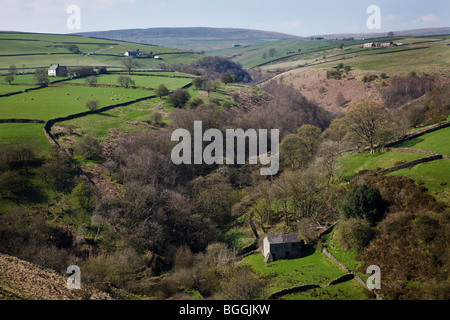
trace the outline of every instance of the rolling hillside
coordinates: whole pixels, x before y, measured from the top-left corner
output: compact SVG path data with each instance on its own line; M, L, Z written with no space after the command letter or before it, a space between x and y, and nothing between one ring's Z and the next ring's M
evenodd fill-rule
M119 30L79 33L79 35L107 39L124 40L147 44L158 45L176 48L184 50L201 51L208 51L232 47L235 45L249 45L262 42L293 38L299 37L275 32L233 28L217 28L193 27L191 28L159 28L139 29Z
M35 34L31 33L5 32L0 32L0 67L5 74L10 65L15 65L19 72L25 72L33 71L38 67L47 67L53 64L57 64L69 66L98 66L121 67L121 62L126 51L135 51L139 49L142 53L151 53L161 58L161 60L149 58L138 59L137 68L155 68L162 63L168 65L176 63L189 63L198 59L202 56L181 50L151 45L140 44L122 41L116 41L106 40L70 35ZM78 47L79 53L72 52L68 49L68 45L74 45Z

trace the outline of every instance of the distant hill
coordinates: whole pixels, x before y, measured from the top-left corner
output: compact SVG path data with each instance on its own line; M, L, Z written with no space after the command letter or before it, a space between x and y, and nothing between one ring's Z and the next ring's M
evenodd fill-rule
M416 29L397 31L393 31L394 36L408 36L406 37L418 36L437 35L450 34L450 27L443 27L439 28L428 28ZM363 39L383 37L387 37L387 32L383 33L358 33L334 34L316 35L311 37L322 37L325 39L334 39L338 38L339 39L348 38Z
M157 28L139 29L117 30L77 33L79 35L114 40L121 40L147 44L157 45L186 50L192 50L197 52L204 51L208 51L227 48L237 45L249 45L262 42L284 39L300 38L301 37L281 33L249 29L227 28L190 27L186 28Z

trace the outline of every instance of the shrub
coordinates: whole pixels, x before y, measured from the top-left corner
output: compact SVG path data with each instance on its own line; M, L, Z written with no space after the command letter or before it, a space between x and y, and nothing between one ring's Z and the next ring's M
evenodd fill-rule
M87 135L82 138L82 140L77 143L74 148L76 150L74 150L76 154L81 155L88 159L92 159L99 158L101 157L102 149L101 145L97 139L89 135Z
M190 95L186 89L177 89L177 90L170 94L167 99L167 103L177 108L183 108L189 100L190 99Z
M89 76L85 79L85 83L90 85L91 86L96 86L96 85L98 81L97 82L97 77L93 75L90 76Z
M92 195L91 191L87 185L83 182L81 182L73 189L71 194L73 199L74 200L76 205L78 205L82 208L86 209L92 206Z
M368 245L373 238L375 234L374 230L368 221L358 218L352 218L340 221L338 225L335 230L335 236L337 240L342 246L344 250L354 250L360 252Z
M378 189L367 185L362 185L348 191L344 199L340 204L339 209L345 219L355 218L361 218L366 220L373 225L377 222L380 221L387 209L387 206Z
M97 111L99 107L99 101L97 100L90 100L86 102L86 107L91 111Z

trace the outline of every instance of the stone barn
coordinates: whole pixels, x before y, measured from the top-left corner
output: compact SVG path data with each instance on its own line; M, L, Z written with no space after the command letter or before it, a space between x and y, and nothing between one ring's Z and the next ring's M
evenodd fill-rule
M284 259L297 258L301 257L304 241L299 239L298 234L282 234L280 235L266 236L263 241L263 254L265 258L266 263L278 260L279 259Z

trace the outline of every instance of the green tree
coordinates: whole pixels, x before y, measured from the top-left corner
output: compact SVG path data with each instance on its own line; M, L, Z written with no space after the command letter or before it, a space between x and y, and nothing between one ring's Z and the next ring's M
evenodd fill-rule
M95 138L89 135L85 135L74 147L75 151L76 154L81 155L87 158L88 159L93 159L100 158L102 153L102 147L98 140Z
M118 77L117 81L122 87L127 88L131 85L135 85L135 83L131 78L127 76L122 76L122 75Z
M169 90L164 84L160 84L155 90L155 94L161 98L164 96L168 95L170 91Z
M186 89L178 89L169 95L167 99L167 103L177 108L181 108L184 107L189 100L190 99L190 95Z
M94 111L98 110L99 106L99 101L94 99L95 100L90 100L86 102L86 106L90 111Z
M96 85L98 81L96 76L92 75L86 78L85 83L91 85L89 86L94 86Z
M354 250L360 252L368 245L375 235L374 227L371 227L370 222L363 219L355 218L351 218L349 219L340 221L335 229L335 233L336 239L343 248L345 250Z
M272 48L269 50L268 56L269 54L269 57L273 58L276 54L277 53L276 49Z
M9 83L10 86L14 80L14 76L13 74L9 74L5 76L4 80Z
M34 79L35 77L35 83L40 86L44 86L48 85L49 82L47 70L46 68L39 68L35 70Z
M74 202L82 208L87 209L91 207L92 203L92 193L88 186L83 182L81 182L72 190L71 195Z
M361 185L361 186L351 189L347 192L343 200L339 205L339 209L344 218L348 219L351 218L358 218L367 220L372 225L381 220L387 210L387 205L385 201L382 197L378 189L367 185Z

